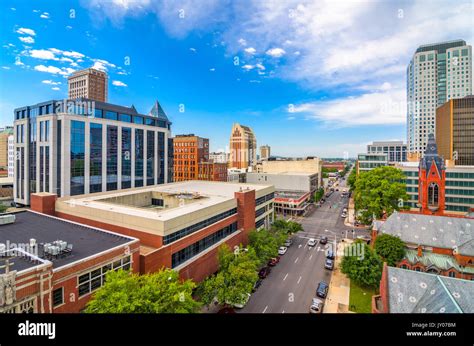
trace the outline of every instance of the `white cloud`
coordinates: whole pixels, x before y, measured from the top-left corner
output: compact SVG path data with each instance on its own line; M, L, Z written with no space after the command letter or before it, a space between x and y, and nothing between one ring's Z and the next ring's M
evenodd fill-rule
M81 53L73 51L62 51L62 54L67 57L75 58L76 59L80 59L85 57L85 55Z
M52 87L51 89L57 91L61 89L58 87Z
M94 60L94 64L92 68L94 68L103 71L107 71L108 69L108 67L115 68L116 68L116 65L105 60L101 59L92 59L93 62Z
M266 53L267 55L278 58L282 56L286 53L284 49L280 48L272 48L266 51Z
M247 45L247 41L245 39L241 38L238 40L238 43L243 46L246 46Z
M16 8L13 7L9 8L13 11L16 11Z
M54 85L59 85L63 83L59 82L56 82L52 80L43 80L42 82L43 84Z
M215 70L215 68L210 68L209 71L214 72Z
M195 52L196 52L196 49L191 47L192 48L189 48L190 51Z
M53 74L61 74L62 70L59 68L52 66L38 65L34 67L35 70L41 72L45 72Z
M50 17L49 13L47 12L45 12L41 14L40 17L41 18L45 19L49 19Z
M58 60L53 51L52 52L53 49L48 50L42 49L38 50L30 50L29 52L29 56L33 58L48 60Z
M15 62L15 65L19 66L23 66L24 65L23 61L22 63L20 59L18 56Z
M16 30L17 33L25 35L36 36L36 34L34 30L33 29L25 28L18 28L20 29Z
M10 70L10 67L6 66L2 66L2 68L6 70Z
M19 37L19 40L23 42L24 43L33 44L35 42L33 38L29 36L25 36L27 37Z
M120 81L116 80L115 80L111 83L115 86L123 87L127 87L127 84L124 83Z
M249 54L253 54L252 55L256 53L256 49L252 47L247 47L249 48L245 48L244 51Z
M69 25L65 27L67 30L71 30L72 28L73 27Z
M258 63L255 65L258 69L263 70L267 69L265 67L265 66L260 63Z
M247 65L243 65L242 68L242 69L246 70L250 70L255 68L255 67L254 65L246 64Z
M402 124L405 122L406 113L405 90L399 89L394 91L388 90L361 94L361 95L329 100L318 101L301 104L289 109L288 113L293 115L300 114L304 115L308 119L313 119L338 127L343 127L365 125L379 125Z

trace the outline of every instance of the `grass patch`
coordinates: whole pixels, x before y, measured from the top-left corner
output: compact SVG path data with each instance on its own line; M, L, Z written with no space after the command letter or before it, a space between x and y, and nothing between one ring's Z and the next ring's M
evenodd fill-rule
M371 303L373 295L377 294L378 290L376 288L366 287L359 286L351 280L350 285L350 293L349 306L349 310L358 313L371 313Z

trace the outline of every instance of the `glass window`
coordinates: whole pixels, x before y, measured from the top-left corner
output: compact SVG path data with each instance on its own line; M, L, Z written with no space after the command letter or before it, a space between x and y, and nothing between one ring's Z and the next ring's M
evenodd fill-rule
M60 288L53 290L52 296L53 298L53 307L55 307L64 303L64 291L63 287L60 287Z
M127 114L120 114L119 117L120 121L131 123L132 116Z
M107 126L107 187L107 191L115 190L117 189L118 171L118 157L117 159L118 151L118 130L117 126Z
M122 178L121 187L122 189L131 187L131 148L132 150L131 143L131 138L132 132L131 128L127 128L123 127L122 130Z
M142 129L135 129L135 187L139 187L143 186L144 162L144 133Z
M134 123L138 124L142 124L144 123L143 118L144 117L139 116L135 116L133 117Z
M104 110L95 108L94 111L94 117L99 118L103 118L103 111Z
M71 169L70 194L73 195L84 194L84 170L85 148L85 126L84 122L80 121L76 121L72 120L71 123L71 144L70 171Z
M154 131L147 131L147 165L146 163L147 169L146 173L147 177L147 185L153 185L154 183L154 178L155 156L155 135Z
M110 111L106 111L106 113L105 118L111 120L115 120L119 119L117 117L117 112Z
M102 192L102 125L97 123L90 123L90 167L89 171L90 177L90 183L89 187L90 193L98 192Z

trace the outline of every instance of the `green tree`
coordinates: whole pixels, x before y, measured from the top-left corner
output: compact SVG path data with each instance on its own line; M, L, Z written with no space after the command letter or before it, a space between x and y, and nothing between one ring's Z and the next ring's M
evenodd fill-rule
M347 182L351 191L354 191L355 189L355 183L357 179L357 174L355 169L353 169L349 175Z
M283 232L287 234L292 234L303 230L303 227L298 223L294 221L290 221L282 219L278 219L273 222L271 229L274 232L279 231Z
M278 250L279 244L275 236L269 231L265 229L259 230L252 230L249 234L249 244L255 251L256 255L259 260L259 264L265 264L269 259L278 255Z
M379 285L382 273L383 264L381 259L366 243L359 241L357 241L344 250L347 255L344 256L341 262L341 271L357 284L362 286L375 287Z
M388 234L381 234L376 238L374 246L375 252L390 266L394 266L404 258L406 247L405 249L405 245L401 239L395 236Z
M373 216L380 219L386 213L387 216L391 215L394 211L404 209L403 202L408 200L409 196L406 192L406 186L404 182L405 176L401 170L394 167L386 166L382 166L359 175L355 183L355 189L354 198L356 210L360 211L362 218L365 223L371 223Z
M177 272L171 269L163 269L155 273L143 275L133 274L123 270L115 271L109 271L106 276L106 281L104 285L96 291L86 308L86 313L190 313L197 312L202 304L193 299L192 292L196 285L190 280L181 281Z
M6 212L6 211L8 208L9 207L2 204L0 204L0 213L2 213Z
M219 271L216 275L210 277L199 285L198 294L205 305L209 305L215 298L220 305L231 305L244 302L252 290L254 285L258 278L257 271L259 261L254 249L250 246L245 249L241 247L233 251L224 243L219 249L218 253Z
M313 197L314 201L315 202L319 202L323 196L324 194L324 190L322 187L320 188L315 192Z

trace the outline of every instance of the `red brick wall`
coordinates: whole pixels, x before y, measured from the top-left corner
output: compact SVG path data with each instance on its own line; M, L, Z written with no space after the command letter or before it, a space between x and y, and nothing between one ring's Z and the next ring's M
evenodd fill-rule
M255 200L255 190L244 190L246 191L235 192L234 196L237 200L238 218L238 228L244 230L243 243L245 245L247 245L248 239L248 234L250 230L255 229L255 209L256 205Z
M375 313L389 313L389 307L388 286L388 282L387 265L388 264L384 263L379 289L379 295L375 296L372 297L372 312ZM379 297L382 303L382 306L381 310L377 310L377 308L375 302L375 297Z
M41 194L42 195L36 194L31 194L30 199L30 204L31 210L50 215L55 215L55 204L57 197L57 195L53 194L47 194L49 195Z

